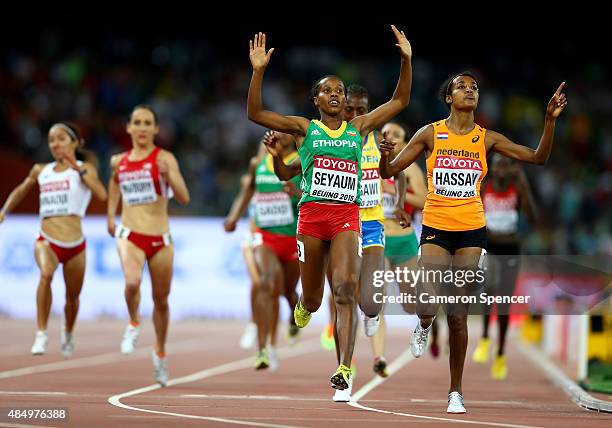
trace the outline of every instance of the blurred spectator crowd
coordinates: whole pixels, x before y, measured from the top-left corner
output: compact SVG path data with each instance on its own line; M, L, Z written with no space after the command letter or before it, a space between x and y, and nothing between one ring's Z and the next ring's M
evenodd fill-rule
M134 104L149 103L159 115L161 132L156 143L176 154L193 197L187 208L171 206L175 214L225 216L239 187L239 179L265 130L246 119L246 97L251 72L247 50L217 46L209 41L172 38L152 44L134 38L108 35L93 47L86 44L66 47L60 33L46 32L35 47L5 54L0 59L0 148L13 152L33 162L51 161L46 135L50 125L59 120L70 120L81 126L87 145L100 158L100 175L108 180L110 156L132 146L125 130L126 118ZM546 57L528 57L498 50L481 57L446 60L441 55L415 56L412 101L398 119L412 131L447 115L447 110L437 99L437 88L448 75L468 67L479 75L481 95L477 123L500 132L519 143L535 148L541 133L546 103L561 81L566 79L569 105L558 122L552 156L546 167L525 166L541 215L536 225L522 224L525 252L535 254L612 254L612 120L612 88L606 81L610 65L593 61L561 68L552 66ZM267 108L286 114L316 117L308 96L311 84L322 75L337 74L348 83L358 83L369 88L373 108L390 98L396 83L400 59L395 55L347 55L341 49L300 45L274 53L264 81L264 103Z

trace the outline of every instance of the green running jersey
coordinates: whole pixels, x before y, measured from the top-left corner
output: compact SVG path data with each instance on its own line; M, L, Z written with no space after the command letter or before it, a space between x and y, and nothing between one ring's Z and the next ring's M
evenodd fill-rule
M305 137L298 151L301 160L303 175L301 185L303 193L300 204L313 201L334 201L361 204L360 195L362 139L358 131L350 124L343 121L339 129L331 130L319 120L312 120L309 126Z
M298 201L297 197L291 196L283 191L283 182L278 179L274 172L273 165L273 160L270 154L266 154L256 169L255 174L255 180L254 211L255 222L258 228L277 234L295 236L297 227L297 205ZM294 152L284 158L285 163L290 163L297 157L297 153ZM301 174L290 180L298 189L301 181Z

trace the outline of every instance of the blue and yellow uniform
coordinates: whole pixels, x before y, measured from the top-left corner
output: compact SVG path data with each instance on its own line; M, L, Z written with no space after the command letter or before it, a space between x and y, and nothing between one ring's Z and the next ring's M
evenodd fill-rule
M367 135L365 143L362 148L361 165L362 174L361 185L361 194L360 215L362 223L362 248L366 249L374 246L385 247L384 224L384 216L382 204L382 183L379 172L380 152L377 145L374 131Z

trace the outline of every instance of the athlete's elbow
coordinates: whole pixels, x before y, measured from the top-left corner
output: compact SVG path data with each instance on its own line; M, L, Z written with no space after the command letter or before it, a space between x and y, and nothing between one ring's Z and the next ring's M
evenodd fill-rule
M258 106L247 105L247 115L248 119L254 122L259 124L261 119L261 115L262 109L257 107Z
M548 158L546 157L535 155L537 156L534 156L531 163L537 165L545 165L547 162Z

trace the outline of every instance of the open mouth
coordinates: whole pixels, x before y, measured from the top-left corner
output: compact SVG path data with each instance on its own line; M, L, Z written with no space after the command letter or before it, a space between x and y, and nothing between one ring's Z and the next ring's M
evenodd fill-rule
M330 106L334 106L335 107L340 105L339 101L335 100L331 100L329 103Z

